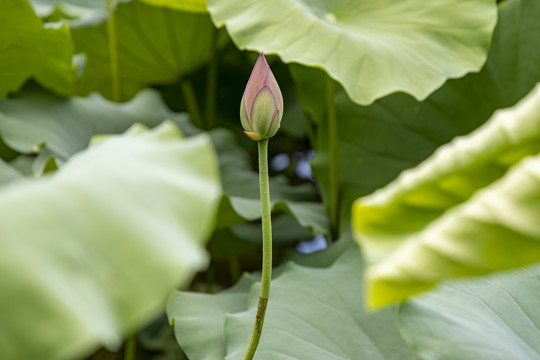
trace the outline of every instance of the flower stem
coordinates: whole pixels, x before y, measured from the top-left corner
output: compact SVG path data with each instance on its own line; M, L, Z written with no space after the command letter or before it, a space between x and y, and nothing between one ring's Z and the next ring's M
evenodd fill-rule
M252 360L260 340L270 291L270 287L272 266L272 239L271 218L270 199L268 169L268 139L258 141L259 161L259 172L262 220L263 246L263 256L262 271L261 288L256 317L250 341L243 360Z
M330 221L333 234L336 239L339 235L339 171L338 140L338 134L337 119L335 103L335 87L334 80L328 76L327 79L326 93L328 129L329 163L329 205Z
M106 0L106 6L108 19L107 20L107 27L109 48L110 68L111 74L112 92L113 100L117 102L121 101L120 79L119 70L118 54L115 21L114 11L113 0Z

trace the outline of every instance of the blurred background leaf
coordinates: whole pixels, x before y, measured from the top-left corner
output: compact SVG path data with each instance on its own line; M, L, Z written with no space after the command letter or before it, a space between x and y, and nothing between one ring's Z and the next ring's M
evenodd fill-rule
M169 119L180 125L185 135L192 135L196 130L190 125L188 117L184 114L174 113L167 108L156 91L148 89L141 92L130 102L119 104L104 99L97 93L84 98L80 97L63 98L43 92L25 92L12 99L0 100L0 132L9 147L21 153L30 153L35 152L36 146L42 151L41 146L61 161L65 161L76 152L86 149L92 136L99 134L118 134L123 132L135 123L139 123L152 127L157 125L165 119Z
M214 27L208 15L174 10L169 8L152 6L139 1L118 4L114 13L117 42L121 101L129 100L141 89L147 86L178 83L182 77L202 66L214 56L213 50L217 41ZM82 76L76 83L75 92L79 95L86 95L93 91L99 91L105 98L112 99L112 89L107 27L105 23L88 27L76 27L72 29L75 52L85 54L86 62Z
M152 5L168 7L173 9L201 13L207 13L206 4L206 0L142 0L142 1Z
M261 218L261 211L259 195L258 173L252 169L245 151L235 143L234 137L229 131L221 130L212 131L212 138L218 151L225 195L220 207L220 214L217 227L222 228L229 227L245 221L252 221ZM294 217L301 225L311 230L314 235L328 233L328 220L322 205L315 201L314 187L309 184L291 186L285 176L279 175L271 178L270 184L272 207L274 211L283 211Z
M540 83L530 94L513 108L499 111L483 126L467 136L458 138L439 149L432 156L415 168L405 171L392 183L370 195L359 199L353 204L353 218L357 241L361 244L370 266L367 273L368 301L374 307L402 300L407 296L429 289L437 282L450 277L482 274L493 271L518 267L540 261L540 226L538 219L540 208L540 94Z
M25 1L17 0L2 0L0 15L0 66L0 98L4 98L10 93L16 91L31 77L46 88L65 95L70 93L75 73L72 68L72 61L73 49L70 32L66 25L58 24L54 26L44 26L40 20L34 13L31 6Z
M106 0L29 0L29 2L38 16L48 22L53 22L61 20L66 20L71 23L75 22L94 23L98 23L106 20ZM129 0L119 0L124 2Z
M124 135L103 140L98 145L71 158L57 174L29 182L13 182L0 188L0 281L0 306L5 311L0 312L0 330L4 335L0 341L0 352L4 359L47 359L74 358L87 354L100 343L113 349L119 346L127 332L146 324L162 311L165 299L171 288L188 284L195 273L208 265L203 247L212 230L220 188L217 160L209 138L205 134L183 140L175 125L167 122L154 130L148 131L140 125L134 126Z

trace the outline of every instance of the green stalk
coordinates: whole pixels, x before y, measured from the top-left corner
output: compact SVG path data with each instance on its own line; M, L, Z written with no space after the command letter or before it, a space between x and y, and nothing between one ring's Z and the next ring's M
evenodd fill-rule
M109 48L110 66L111 76L112 90L113 100L117 102L121 101L120 79L119 72L118 52L114 12L113 0L106 0L106 6L108 18L107 25Z
M195 94L193 87L190 81L184 79L181 83L181 87L189 114L192 122L201 129L203 128L203 121L200 113Z
M269 299L272 265L272 240L271 217L270 198L268 168L268 139L258 141L259 161L259 170L260 190L262 217L263 249L263 257L261 287L257 312L254 325L253 330L249 344L243 360L252 360L258 345L262 331L267 305Z
M206 77L206 128L211 129L213 125L215 117L216 99L217 86L218 68L218 60L216 55L217 49L217 28L212 30L211 44L212 48L211 49L212 52L209 65L208 65Z
M329 208L331 228L335 238L339 236L339 171L338 140L338 134L337 119L335 103L335 89L334 80L327 76L326 97L327 107L328 135L329 157Z
M136 333L131 333L128 337L125 344L124 355L124 360L135 360L136 340Z

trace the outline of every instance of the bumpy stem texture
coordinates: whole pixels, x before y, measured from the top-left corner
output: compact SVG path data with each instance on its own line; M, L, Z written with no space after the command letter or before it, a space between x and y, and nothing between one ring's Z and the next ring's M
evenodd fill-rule
M262 271L261 288L256 317L250 341L245 355L244 360L252 360L256 350L261 336L270 291L270 287L272 266L272 239L271 216L269 184L268 169L268 156L267 152L268 146L268 139L258 141L259 159L259 173L260 187L262 218L263 246L263 256Z

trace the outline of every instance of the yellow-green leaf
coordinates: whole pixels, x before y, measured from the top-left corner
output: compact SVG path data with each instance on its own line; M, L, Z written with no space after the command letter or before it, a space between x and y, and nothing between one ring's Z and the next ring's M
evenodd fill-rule
M436 151L432 156L415 168L406 171L386 187L356 201L353 207L353 218L357 241L361 244L370 265L367 272L368 302L375 307L389 304L430 288L439 281L451 277L483 274L493 271L523 266L540 260L540 154L540 84L529 95L513 108L498 112L481 128L467 136L458 138Z

